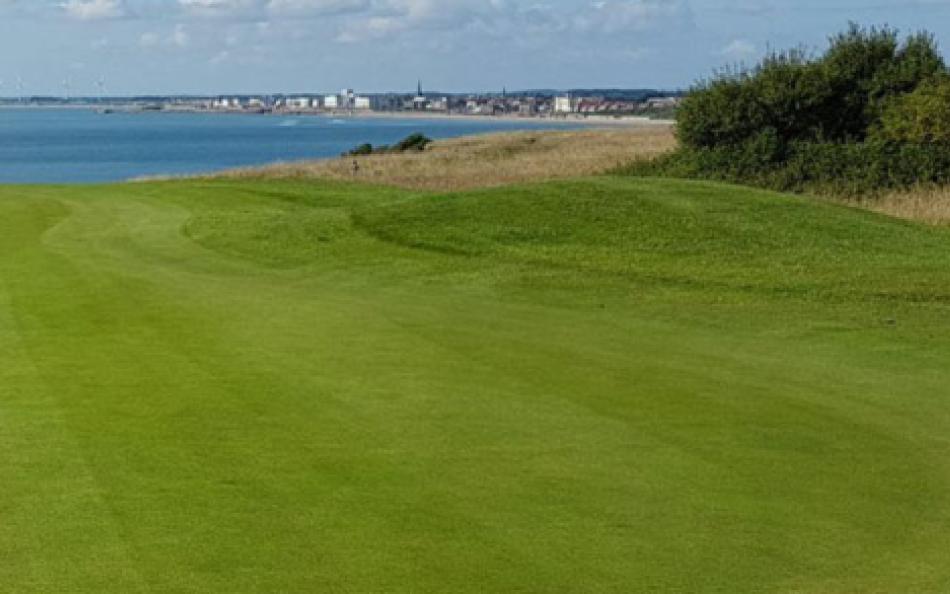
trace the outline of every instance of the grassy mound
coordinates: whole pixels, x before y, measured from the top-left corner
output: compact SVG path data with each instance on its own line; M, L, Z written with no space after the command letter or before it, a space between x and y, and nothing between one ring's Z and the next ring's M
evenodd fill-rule
M579 277L587 284L603 283L605 277L653 286L692 286L699 291L755 291L781 294L864 299L897 291L926 292L937 278L950 280L940 267L949 262L939 255L946 234L898 224L890 220L840 207L742 187L652 178L634 183L616 177L557 184L427 197L372 210L356 218L369 233L405 246L447 253L483 256L508 263L516 262L550 271L573 270L589 275ZM920 269L919 254L933 252L940 264ZM896 279L893 274L895 265L909 271Z
M950 562L950 399L950 233L847 208L714 183L603 178L444 195L331 183L199 181L65 188L0 188L0 555L0 584L14 592L304 592L664 591L779 592L947 591Z
M617 125L608 129L558 130L488 134L436 141L420 152L372 154L358 157L359 169L354 173L353 158L321 160L244 169L222 173L217 177L263 179L328 179L390 185L411 189L442 191L502 186L519 183L544 181L605 173L636 160L650 158L670 150L676 145L669 125L654 123L645 125Z

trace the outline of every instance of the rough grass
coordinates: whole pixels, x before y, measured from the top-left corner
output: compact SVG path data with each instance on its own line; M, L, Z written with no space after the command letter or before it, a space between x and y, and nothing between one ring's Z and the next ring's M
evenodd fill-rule
M950 188L944 187L924 187L901 192L890 193L878 198L861 201L859 205L874 211L892 216L926 223L934 225L950 225Z
M287 180L325 179L344 181L357 181L417 190L454 191L505 186L521 183L566 179L615 172L635 162L661 155L675 149L676 142L671 125L656 125L575 131L540 131L492 134L437 141L425 152L352 157L282 164L233 170L217 174L209 179L264 179ZM840 199L828 194L828 199L895 217L938 225L950 224L950 189L929 187L887 194L871 199ZM359 172L354 172L354 160L359 164Z
M950 231L811 200L711 183L603 177L594 179L442 194L324 182L218 180L59 188L0 187L0 591L22 593L79 592L608 592L944 593L950 586Z
M498 187L521 183L566 179L613 172L640 160L649 159L671 151L676 145L671 126L657 125L576 131L544 131L505 133L466 137L436 142L426 152L352 157L273 165L228 171L211 177L221 179L264 179L287 180L325 179L345 181L357 181L417 190L458 191L469 189ZM950 190L939 188L918 188L908 191L891 193L871 199L840 199L830 195L825 198L895 217L938 225L950 224ZM353 161L359 163L359 172L354 172Z
M649 158L672 149L675 143L670 126L662 124L576 131L544 131L508 133L474 136L436 142L425 152L354 157L277 165L226 172L216 177L288 179L315 178L359 181L415 189L438 190L457 190L508 185L515 183L567 178L604 173L637 159ZM359 171L354 173L353 161L359 162Z

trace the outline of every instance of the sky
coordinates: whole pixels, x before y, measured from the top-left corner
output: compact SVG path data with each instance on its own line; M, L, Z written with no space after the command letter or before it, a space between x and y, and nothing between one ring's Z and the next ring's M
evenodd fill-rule
M350 87L363 92L410 91L421 78L425 89L452 92L553 88L684 88L723 65L753 62L769 48L804 47L820 51L829 36L853 21L866 25L887 24L907 33L923 29L933 32L944 48L950 47L950 0L0 0L0 96L45 94L66 95L200 94L325 92Z

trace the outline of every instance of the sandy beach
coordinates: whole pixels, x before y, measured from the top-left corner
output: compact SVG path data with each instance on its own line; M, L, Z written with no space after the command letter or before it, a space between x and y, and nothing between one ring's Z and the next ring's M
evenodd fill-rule
M576 124L623 126L671 126L674 122L670 120L653 119L640 116L611 116L572 114L554 117L524 116L515 114L509 115L490 115L454 114L423 112L390 112L368 111L366 112L327 113L312 113L312 115L340 118L346 118L413 119L431 120L436 119L445 119L475 121L526 121L556 125L561 124ZM299 115L309 115L306 111Z
M305 110L280 110L264 112L249 110L199 110L191 108L166 107L160 111L180 113L214 113L240 115L248 114L305 117L305 116L338 119L394 119L445 120L483 122L493 121L526 122L553 125L629 126L638 127L668 127L674 124L674 120L656 119L640 116L610 116L600 115L566 114L558 116L524 116L516 114L504 115L487 115L402 111L337 111L333 112Z

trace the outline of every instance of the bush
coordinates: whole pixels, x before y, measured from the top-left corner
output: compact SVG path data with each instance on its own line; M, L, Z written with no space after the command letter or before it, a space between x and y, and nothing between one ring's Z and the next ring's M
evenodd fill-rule
M364 143L349 151L347 154L351 156L355 156L368 155L373 154L375 150L372 144L368 143Z
M694 178L743 183L780 191L809 192L847 196L873 195L886 190L906 188L920 184L950 184L950 143L931 143L915 144L880 141L837 143L800 142L789 145L782 160L771 159L768 139L763 138L745 145L695 149L684 148L654 161L637 163L626 170L630 174Z
M905 143L950 143L950 77L944 77L922 85L913 92L895 99L884 109L879 126L874 136L887 141Z
M750 141L767 127L774 128L776 136L782 144L821 141L850 142L864 140L879 121L885 107L893 98L913 91L922 84L946 72L946 66L931 36L923 33L912 36L902 43L893 29L864 29L852 24L848 31L832 38L827 53L817 58L811 57L801 50L770 54L752 69L726 71L696 85L687 96L677 114L679 140L687 147L696 148L740 145Z
M677 111L677 135L681 145L675 153L649 164L631 166L630 172L734 181L787 191L808 191L848 195L867 194L925 183L950 183L950 75L931 35L924 33L913 35L901 42L895 29L864 29L852 24L847 31L832 38L826 54L813 58L801 50L770 54L751 70L727 70L695 86Z
M403 152L412 150L419 151L423 151L432 141L431 139L420 133L416 133L407 137L395 145L391 150L398 152Z
M362 144L344 153L343 156L362 156L375 154L396 153L411 151L424 151L428 145L434 141L420 133L414 133L392 146L382 145L377 146L367 143Z

